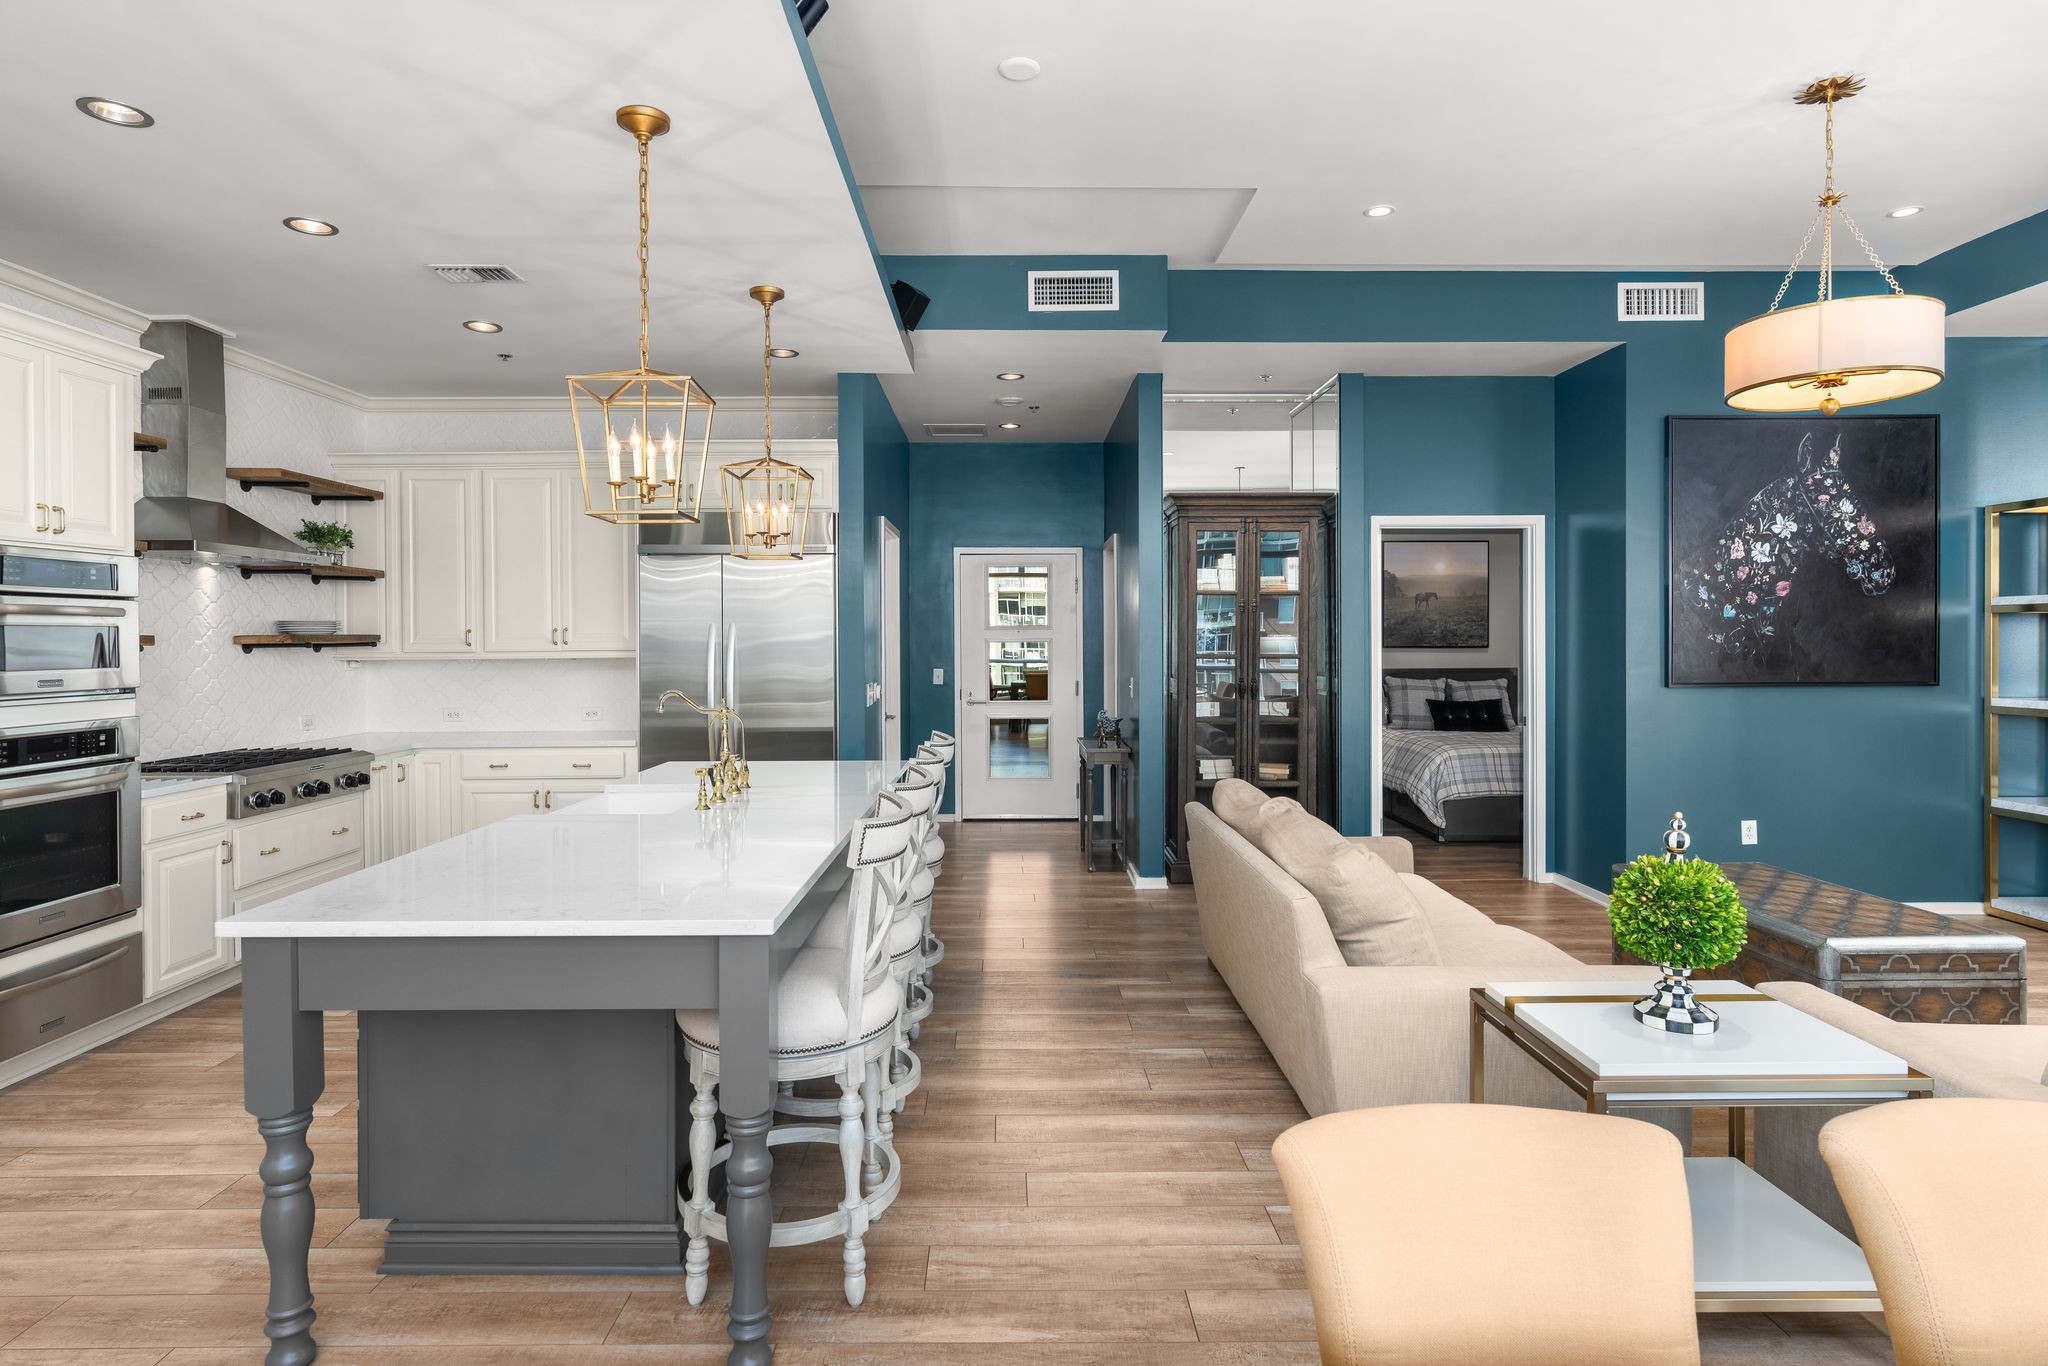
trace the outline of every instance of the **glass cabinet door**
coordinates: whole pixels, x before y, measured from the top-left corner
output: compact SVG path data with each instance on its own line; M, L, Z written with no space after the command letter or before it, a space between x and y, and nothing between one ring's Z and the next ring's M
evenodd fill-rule
M1242 775L1262 788L1285 795L1298 787L1301 779L1301 685L1304 663L1303 533L1298 529L1276 530L1258 530L1254 665L1254 704L1249 710L1252 732L1248 752L1252 771Z
M1241 698L1240 641L1241 610L1240 554L1242 535L1236 530L1195 530L1194 535L1191 639L1192 723L1192 753L1197 789L1209 787L1222 778L1242 776L1239 738Z

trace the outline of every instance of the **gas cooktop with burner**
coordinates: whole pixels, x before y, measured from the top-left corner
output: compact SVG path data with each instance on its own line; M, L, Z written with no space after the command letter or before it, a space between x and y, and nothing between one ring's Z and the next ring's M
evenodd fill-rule
M287 808L367 788L371 781L369 768L374 756L366 751L342 748L279 748L232 750L148 761L141 766L145 777L224 775L231 777L228 811L232 819Z

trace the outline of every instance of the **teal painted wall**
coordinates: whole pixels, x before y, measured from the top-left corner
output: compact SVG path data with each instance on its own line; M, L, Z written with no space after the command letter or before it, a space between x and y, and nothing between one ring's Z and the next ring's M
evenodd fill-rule
M1370 485L1367 448L1366 377L1358 374L1339 375L1337 432L1338 476L1335 525L1331 688L1336 704L1336 825L1345 834L1368 834L1371 828L1371 780L1369 746L1376 719L1370 674Z
M838 602L838 693L839 757L850 760L881 757L882 724L880 708L866 702L866 683L881 680L882 588L880 566L880 526L884 518L906 535L909 520L908 445L894 411L875 376L840 375L838 398L839 445Z
M936 729L954 733L961 720L955 706L962 680L957 676L954 550L975 547L1078 547L1082 552L1081 608L1083 729L1089 728L1101 703L1102 639L1103 446L1096 444L949 444L912 445L909 456L908 515L904 554L904 738L909 745ZM943 810L954 811L954 784L948 784ZM945 670L945 684L931 684L932 669ZM1071 745L1076 736L1055 736L1054 744Z
M1550 708L1550 868L1587 886L1605 888L1613 860L1627 846L1625 757L1628 735L1625 681L1626 622L1624 530L1627 458L1625 424L1628 348L1618 347L1559 375L1555 381L1555 510L1547 533L1552 572Z
M1118 592L1118 678L1124 681L1124 694L1110 709L1125 718L1123 732L1134 739L1135 814L1131 836L1136 871L1147 878L1164 876L1166 703L1165 580L1163 461L1163 386L1160 374L1136 375L1104 442L1102 475L1105 534L1119 536Z

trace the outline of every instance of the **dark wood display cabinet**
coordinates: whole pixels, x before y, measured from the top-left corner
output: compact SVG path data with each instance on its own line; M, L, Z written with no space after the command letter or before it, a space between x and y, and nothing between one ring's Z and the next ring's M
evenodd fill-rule
M1332 783L1329 666L1329 551L1332 505L1327 494L1177 494L1168 499L1169 606L1168 875L1174 881L1188 881L1186 804L1209 801L1217 781L1238 777L1275 796L1292 796L1311 812L1327 818Z

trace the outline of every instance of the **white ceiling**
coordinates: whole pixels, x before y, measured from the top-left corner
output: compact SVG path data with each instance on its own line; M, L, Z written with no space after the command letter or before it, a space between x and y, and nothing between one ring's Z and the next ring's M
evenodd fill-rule
M1971 336L2048 337L2048 282L2006 295L1949 315L1946 332L1951 336Z
M764 281L790 290L777 312L777 339L804 353L778 370L778 390L829 394L836 372L903 369L906 354L779 0L678 4L601 0L569 5L481 0L352 0L344 7L233 0L167 6L155 0L8 6L0 81L0 257L151 314L192 314L234 331L242 348L372 396L560 394L565 373L629 367L637 361L635 147L612 119L621 103L656 103L676 124L652 149L653 365L698 373L717 396L759 393L759 310L744 291ZM429 262L502 262L526 276L526 285L451 286L422 269ZM84 94L122 100L150 111L157 126L139 131L95 123L72 106ZM289 213L329 219L343 230L331 240L300 236L279 225ZM499 336L471 335L459 323L478 316L506 324Z
M1166 253L1179 265L1446 267L1782 268L1800 239L1821 177L1822 115L1788 98L1812 78L1847 70L1871 83L1838 117L1839 184L1887 260L1910 263L2048 207L2048 118L2041 117L2037 55L2048 38L2048 8L2034 0L1973 0L1966 10L1915 0L1723 0L1708 7L1623 0L1471 0L1451 6L1376 0L996 0L862 0L833 7L812 39L857 180L872 193L883 251L1017 252L1043 226L1049 250ZM1044 74L1023 85L999 78L995 63L1016 54L1039 59ZM1910 202L1929 206L1918 218L1887 221L1884 211ZM1378 201L1399 206L1393 217L1368 221L1361 210Z

